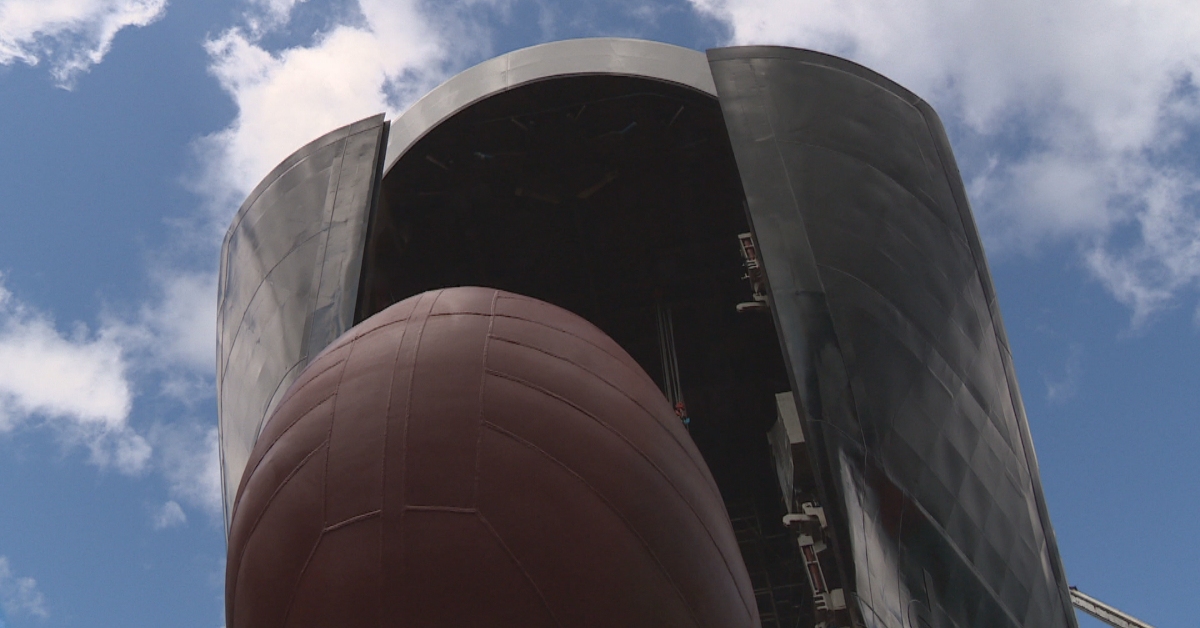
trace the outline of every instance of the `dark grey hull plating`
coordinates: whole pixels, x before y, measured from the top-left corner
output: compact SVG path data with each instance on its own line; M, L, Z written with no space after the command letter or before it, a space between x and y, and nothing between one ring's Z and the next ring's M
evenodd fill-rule
M809 51L772 47L712 49L709 57L770 288L772 310L818 466L819 488L838 528L840 565L854 586L866 626L1074 626L1063 570L1044 501L1029 431L996 298L978 234L944 130L930 105L888 79L845 60Z

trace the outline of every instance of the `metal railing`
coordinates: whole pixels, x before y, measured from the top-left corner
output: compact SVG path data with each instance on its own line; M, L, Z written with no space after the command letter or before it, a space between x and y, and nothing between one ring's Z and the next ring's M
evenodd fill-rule
M1137 619L1117 609L1081 592L1075 587L1070 587L1069 591L1072 604L1077 608L1107 624L1116 628L1154 628L1149 624Z

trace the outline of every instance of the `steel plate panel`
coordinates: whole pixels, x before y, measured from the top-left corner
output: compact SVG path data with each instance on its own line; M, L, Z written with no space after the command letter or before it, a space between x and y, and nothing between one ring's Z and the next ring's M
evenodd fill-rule
M382 114L331 132L305 146L279 165L248 197L232 223L222 248L218 303L218 351L217 378L223 499L227 524L246 461L267 416L304 365L330 342L353 325L367 222L375 196L386 126Z
M515 51L483 62L456 75L424 96L392 123L387 146L384 169L388 171L405 152L430 130L468 106L487 97L518 86L556 77L591 74L637 76L683 85L712 96L717 95L705 56L697 51L662 43L622 38L591 38L552 42Z
M771 303L819 478L820 489L834 533L834 548L859 621L868 626L1076 626L1051 528L1006 339L979 238L944 131L931 108L904 88L856 64L815 52L766 46L709 50L710 63L746 195L748 211L766 271Z

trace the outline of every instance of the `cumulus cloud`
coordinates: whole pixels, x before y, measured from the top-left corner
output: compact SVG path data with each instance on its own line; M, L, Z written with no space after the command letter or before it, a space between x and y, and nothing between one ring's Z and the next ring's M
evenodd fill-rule
M108 316L94 333L77 324L72 333L62 333L50 317L26 305L5 289L0 274L0 434L26 426L49 427L66 446L84 448L92 464L132 475L156 468L166 476L173 496L187 504L211 511L219 487L215 427L197 428L185 419L168 434L163 430L140 432L130 422L135 400L134 380L141 386L159 381L158 399L188 408L213 398L216 290L214 273L169 271L156 275L157 294L126 320ZM176 405L167 412L180 412Z
M278 162L307 142L340 126L380 112L396 113L444 77L446 63L470 53L481 39L466 35L466 22L443 16L436 18L425 12L417 0L357 0L353 19L315 34L311 44L276 50L267 49L261 42L253 20L245 27L229 29L207 43L211 72L234 100L239 114L228 128L204 138L198 145L207 168L201 186L217 201L216 223L222 231L240 201ZM260 5L274 8L283 21L295 3L285 0L260 0ZM449 15L455 10L452 4L442 7Z
M159 407L176 416L151 425L145 432L146 451L154 456L148 466L166 480L171 498L153 517L154 528L159 529L186 522L183 506L201 510L217 518L221 511L219 461L215 416L207 415L201 420L189 415L198 407L207 409L214 395L216 285L216 273L172 268L156 272L153 278L156 288L155 295L127 320L110 317L104 324L105 335L116 340L128 355L136 376L161 383L156 397L144 401L146 410L165 400L166 404Z
M186 523L187 517L179 503L172 500L166 502L159 508L155 511L153 519L153 526L155 530L160 530L181 525Z
M130 412L132 394L125 376L125 360L118 343L102 335L94 335L79 327L73 335L61 335L49 318L21 303L5 288L0 275L0 431L7 431L33 415L54 419L70 420L80 425L94 425L107 430L119 429Z
M159 381L157 394L148 394L142 402L141 413L166 412L165 416L147 428L144 437L137 435L144 448L125 448L133 454L144 454L140 464L165 478L171 499L152 514L152 524L156 530L185 523L187 519L184 507L198 509L218 519L221 511L219 457L215 416L207 415L201 420L189 415L198 408L208 409L214 394L216 279L214 272L183 271L176 268L157 271L153 278L156 288L152 298L125 320L110 316L103 324L104 335L123 347L135 378L144 384ZM114 452L121 452L122 448L109 448Z
M16 576L11 569L7 557L0 555L0 604L7 615L32 615L43 619L48 617L43 594L38 590L37 583L33 578Z
M160 279L163 296L161 302L143 307L142 320L145 326L158 341L153 349L157 358L165 363L181 365L191 370L212 373L215 361L216 298L217 294L215 273L197 272L177 272Z
M733 43L790 44L846 56L886 74L931 101L951 128L982 226L991 247L1029 249L1046 239L1075 240L1081 252L1081 263L1120 301L1132 308L1134 326L1200 288L1200 208L1196 197L1200 174L1187 166L1200 118L1200 92L1195 81L1200 67L1200 5L1186 0L1075 0L990 2L839 0L689 0L696 9L727 24Z
M183 386L174 380L199 378L210 379L215 366L216 290L216 273L204 271L190 271L174 268L156 272L152 279L155 286L154 298L141 305L136 315L127 320L110 316L104 323L104 333L137 359L139 368L164 372L168 375L167 387Z
M9 65L17 61L36 66L45 58L49 63L52 75L61 86L69 87L76 76L102 60L109 50L117 33L124 28L145 26L160 18L166 10L167 0L0 0L0 65Z
M1082 347L1077 344L1071 346L1063 370L1059 376L1051 376L1043 373L1043 378L1046 388L1046 398L1051 402L1060 403L1070 400L1077 394L1082 374Z
M261 35L279 29L287 24L296 6L305 2L307 0L246 0L246 11L244 15L244 26L246 31L255 35Z
M149 436L159 454L159 470L167 481L172 499L192 507L199 509L218 519L222 510L222 500L217 429L209 424L187 421L170 424L161 424L152 429Z
M150 444L127 425L133 394L126 374L127 366L122 347L105 333L92 334L80 325L69 335L61 333L50 319L20 302L4 288L0 275L0 434L32 422L43 423L55 429L67 444L83 446L90 450L92 462L103 467L112 466L125 473L139 473L151 456Z
M132 428L126 425L119 429L113 430L76 429L63 432L64 440L69 443L76 443L86 446L91 455L91 462L103 468L112 467L125 474L134 475L144 472L154 450L149 442Z
M180 412L179 403L188 408L212 398L215 333L215 275L203 272L165 271L156 277L157 295L126 320L109 316L95 333L78 323L70 334L60 331L50 317L33 309L5 289L0 274L0 434L24 427L49 428L65 446L87 450L91 464L132 475L155 469L163 474L176 501L205 510L220 512L217 434L211 418L203 427L188 418L141 433L130 422L135 396L133 383L161 382L158 398L168 401L167 412Z
M132 394L125 376L125 364L120 346L107 337L91 335L81 328L71 335L61 335L50 319L27 308L0 284L0 431L8 431L29 417L37 416L68 421L83 426L93 426L105 430L117 430L124 426L131 404Z

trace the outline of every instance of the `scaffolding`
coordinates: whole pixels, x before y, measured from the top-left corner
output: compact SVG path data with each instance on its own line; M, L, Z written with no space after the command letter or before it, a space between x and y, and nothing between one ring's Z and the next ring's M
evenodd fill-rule
M766 508L755 500L726 504L735 535L750 577L763 628L805 628L813 626L813 607L805 572L806 567L792 534L782 524L782 516L778 508Z

